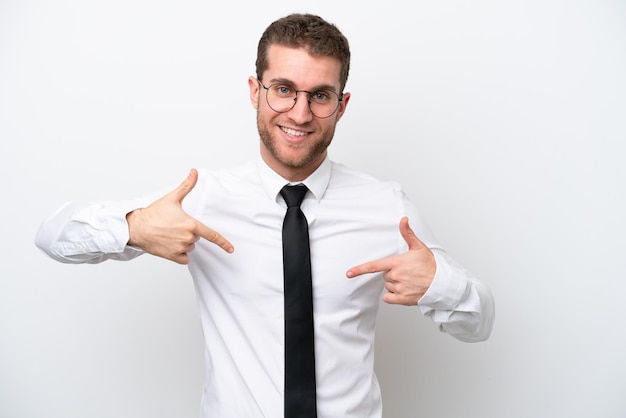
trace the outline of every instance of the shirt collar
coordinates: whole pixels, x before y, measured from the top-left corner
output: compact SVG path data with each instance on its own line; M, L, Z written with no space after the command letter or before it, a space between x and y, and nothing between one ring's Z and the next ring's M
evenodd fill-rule
M315 199L319 202L323 196L329 184L331 172L331 161L327 155L321 165L308 177L304 180L292 184L305 184ZM280 190L287 184L292 183L283 178L274 171L263 161L262 157L259 156L257 162L257 168L261 182L267 194L272 200L277 201Z

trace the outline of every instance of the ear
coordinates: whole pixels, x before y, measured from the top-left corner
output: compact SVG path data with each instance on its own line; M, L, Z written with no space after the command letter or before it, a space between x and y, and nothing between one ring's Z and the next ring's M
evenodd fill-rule
M338 122L341 118L343 115L345 111L351 95L349 92L345 92L343 95L342 101L340 103L339 108L337 112L337 117L336 121Z
M259 92L260 86L258 81L255 77L251 76L250 76L248 80L248 83L250 91L250 99L251 103L255 109L259 109Z

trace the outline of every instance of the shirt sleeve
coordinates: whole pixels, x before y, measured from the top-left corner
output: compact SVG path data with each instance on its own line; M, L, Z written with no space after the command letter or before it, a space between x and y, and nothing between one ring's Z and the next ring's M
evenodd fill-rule
M479 342L488 339L492 331L495 313L495 305L493 296L489 288L482 282L474 277L448 254L437 242L434 235L416 207L398 187L401 214L409 217L411 226L420 240L430 248L435 258L436 266L435 276L428 290L417 303L423 315L428 317L438 326L440 331L447 333L460 341L469 342ZM405 245L403 238L399 245ZM400 250L406 251L406 248Z
M135 209L146 206L146 202L138 200L116 202L81 203L71 202L64 205L40 225L35 238L35 245L52 258L63 263L98 263L109 259L122 260L129 260L144 253L141 249L128 246L129 232L125 215Z
M491 333L495 314L495 305L493 297L489 289L485 284L473 277L444 251L436 248L432 250L435 257L437 268L433 282L427 291L418 302L422 314L432 319L438 326L441 331L449 334L459 340L467 342L478 342L486 340Z

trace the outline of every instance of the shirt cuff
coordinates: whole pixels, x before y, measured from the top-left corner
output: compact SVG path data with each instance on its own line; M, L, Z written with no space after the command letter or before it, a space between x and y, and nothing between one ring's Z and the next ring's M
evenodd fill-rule
M112 254L124 252L127 248L129 233L126 217L127 213L141 206L137 201L126 201L124 202L106 202L79 208L73 213L70 222L83 225L83 227L69 230L59 244L63 246L65 254L98 253Z
M442 311L452 311L461 302L468 288L469 281L467 273L453 262L448 255L434 248L433 253L436 263L436 271L435 276L430 286L426 292L418 302L418 306L421 306L423 310L429 311L432 309Z

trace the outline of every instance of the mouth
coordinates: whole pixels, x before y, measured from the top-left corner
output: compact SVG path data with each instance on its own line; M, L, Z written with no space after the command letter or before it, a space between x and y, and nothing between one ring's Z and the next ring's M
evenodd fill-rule
M281 131L285 133L286 135L287 140L292 143L298 143L303 142L305 138L309 135L310 132L291 128L283 127L285 126L280 126Z

